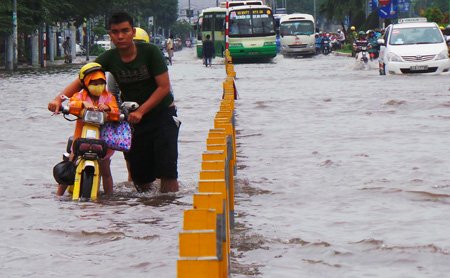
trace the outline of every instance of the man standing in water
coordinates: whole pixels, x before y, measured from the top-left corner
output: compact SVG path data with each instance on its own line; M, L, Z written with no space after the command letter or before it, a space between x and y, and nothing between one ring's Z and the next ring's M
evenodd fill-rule
M112 73L121 91L122 101L137 101L140 106L137 110L129 114L128 120L133 126L134 130L131 149L126 158L130 163L131 176L137 190L141 192L150 190L153 181L157 178L161 178L161 192L176 192L179 188L177 179L178 135L180 122L177 118L174 98L171 92L171 88L167 66L159 48L151 44L135 44L133 40L136 31L133 25L133 18L125 12L119 12L112 15L109 22L109 34L116 48L107 51L98 57L95 61L101 64L104 70ZM70 97L82 88L78 79L64 89L62 94ZM56 111L60 106L62 99L59 94L48 106L49 110Z
M212 59L214 55L215 51L214 44L210 39L210 34L206 35L206 40L202 43L203 47L203 50L204 64L207 68L209 64L210 68L212 64Z

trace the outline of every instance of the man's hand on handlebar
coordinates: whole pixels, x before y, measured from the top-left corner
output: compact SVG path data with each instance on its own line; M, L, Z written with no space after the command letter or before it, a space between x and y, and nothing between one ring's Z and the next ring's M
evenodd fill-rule
M138 124L141 120L144 114L138 110L137 110L133 112L131 112L128 116L128 122L132 124Z

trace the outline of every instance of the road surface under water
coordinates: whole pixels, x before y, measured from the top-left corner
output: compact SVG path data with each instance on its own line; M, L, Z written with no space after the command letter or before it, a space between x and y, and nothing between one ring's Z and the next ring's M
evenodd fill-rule
M272 63L239 64L235 66L239 96L236 106L238 157L238 171L236 179L236 227L233 232L232 253L232 277L445 277L449 271L450 229L448 224L450 199L449 142L450 101L448 75L379 76L376 69L362 70L355 66L354 59L329 55L303 59L275 58ZM196 58L194 48L176 52L170 74L181 121L179 169L181 189L177 194L137 193L128 182L122 154L113 155L112 171L115 183L115 196L95 203L80 203L54 197L56 186L52 176L52 168L60 159L74 124L48 112L46 103L76 76L78 68L62 68L0 76L3 97L0 106L1 135L0 190L1 273L6 277L79 277L83 275L117 277L176 277L176 263L178 256L178 234L181 230L183 210L191 207L208 130L213 127L213 116L218 110L225 71L218 59L212 68L204 68Z

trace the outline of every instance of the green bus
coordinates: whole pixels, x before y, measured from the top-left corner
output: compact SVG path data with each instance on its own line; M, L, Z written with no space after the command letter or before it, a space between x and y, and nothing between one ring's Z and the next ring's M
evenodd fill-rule
M263 5L243 5L237 6L229 7L228 11L229 15L229 50L232 57L238 59L273 58L277 55L276 37L273 14L270 7Z
M203 10L199 17L197 25L197 42L196 46L197 54L198 59L203 57L202 46L202 41L206 39L206 35L210 35L210 39L213 41L215 48L215 56L223 57L225 48L225 24L226 8L216 7L212 7Z

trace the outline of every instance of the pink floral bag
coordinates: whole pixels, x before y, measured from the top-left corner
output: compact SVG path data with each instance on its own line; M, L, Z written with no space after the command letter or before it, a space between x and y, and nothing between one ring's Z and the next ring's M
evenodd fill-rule
M104 124L101 128L100 134L100 138L106 142L108 148L115 150L126 152L130 150L131 146L132 130L128 122L124 121L119 122L108 122Z

